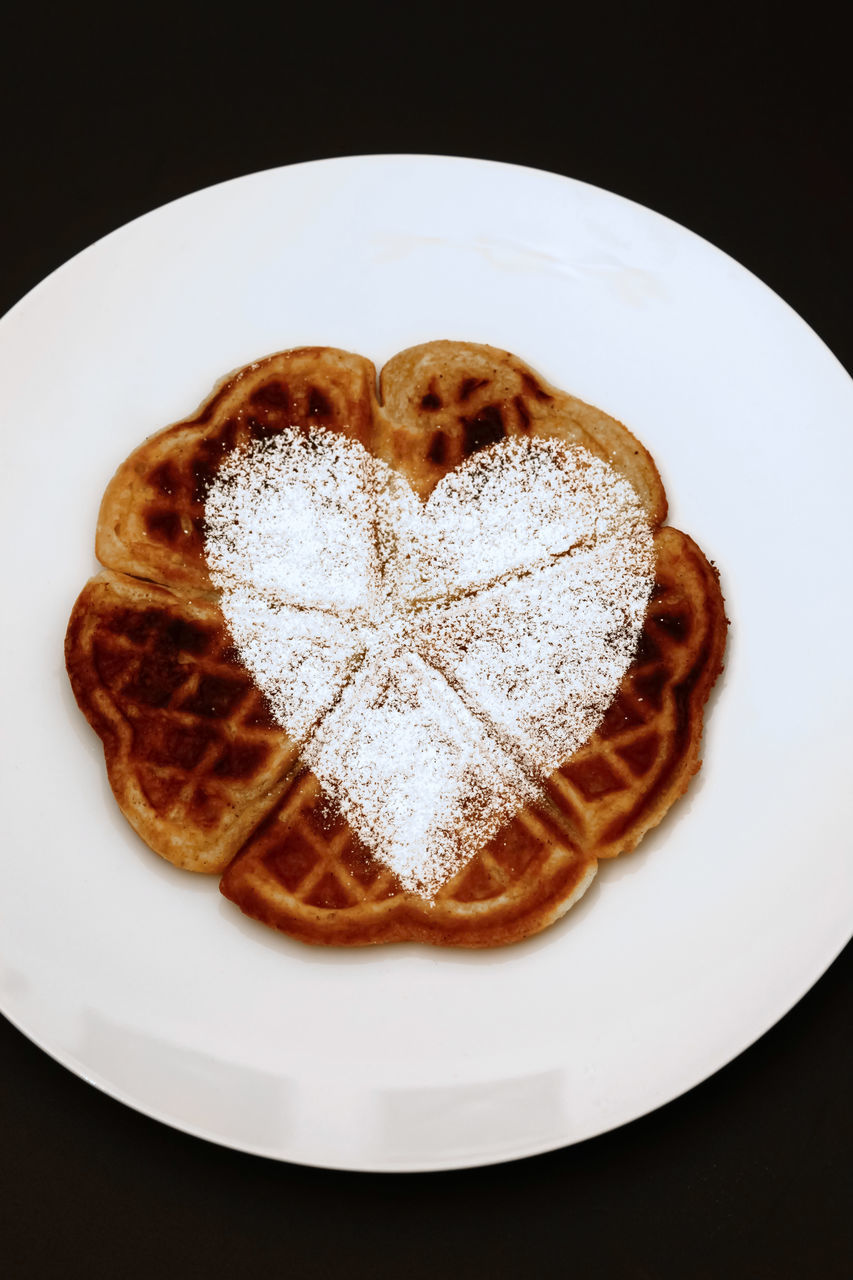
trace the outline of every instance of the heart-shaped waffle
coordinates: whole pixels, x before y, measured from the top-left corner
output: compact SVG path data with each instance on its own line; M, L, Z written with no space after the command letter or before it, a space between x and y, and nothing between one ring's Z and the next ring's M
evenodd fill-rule
M697 768L703 705L721 667L726 625L716 573L687 536L664 526L666 498L651 457L619 422L544 383L516 357L487 347L440 341L399 354L384 367L377 396L373 365L358 357L321 347L290 352L250 365L225 382L195 417L151 437L119 470L103 498L96 550L107 571L88 583L74 608L66 642L67 665L79 705L103 740L111 785L125 814L150 846L180 866L224 873L222 891L249 914L307 941L354 944L409 939L472 946L497 945L536 932L569 908L592 878L598 859L631 849L683 791ZM338 451L405 479L422 501L466 471L477 475L500 449L567 455L579 448L629 483L643 514L655 565L621 673L577 740L550 736L547 773L514 791L510 804L493 803L492 827L466 824L481 836L428 899L375 856L376 840L348 804L325 760L341 740L328 732L326 758L306 746L330 707L309 707L303 720L282 714L275 697L263 697L245 644L243 661L231 641L241 638L216 566L205 507L234 457L317 437L342 437ZM465 651L473 621L468 607L462 623L442 615L434 634L457 632L457 656ZM359 677L344 665L334 696L355 697ZM453 683L469 666L444 669L453 697L472 692ZM421 703L432 694L422 673L413 679ZM498 728L518 747L511 713ZM369 692L378 679L369 662L361 678ZM461 835L466 827L464 803L452 812ZM327 778L325 793L308 761ZM530 782L529 753L520 762Z

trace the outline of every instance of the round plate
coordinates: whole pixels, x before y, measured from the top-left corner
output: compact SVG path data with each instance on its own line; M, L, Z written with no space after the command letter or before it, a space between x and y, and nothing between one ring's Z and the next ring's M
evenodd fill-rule
M847 850L851 825L851 544L848 521L853 385L832 354L785 304L731 259L670 221L616 196L551 174L461 158L379 156L318 162L252 175L179 200L107 236L36 287L0 324L7 619L2 635L4 827L0 913L0 1002L7 1017L60 1062L115 1097L178 1128L239 1149L314 1165L365 1170L424 1170L490 1163L566 1145L621 1124L668 1101L732 1059L793 1005L830 963L849 936L853 882ZM671 500L670 522L691 534L719 566L732 624L726 671L711 700L703 771L686 796L635 854L603 867L584 901L544 935L509 949L473 954L409 946L362 951L309 949L245 919L218 894L217 881L179 872L150 853L122 819L106 782L100 745L76 708L63 668L63 635L74 597L95 567L91 550L100 495L114 469L148 433L191 412L223 374L268 352L309 343L349 348L381 364L400 348L438 337L484 342L516 352L552 382L622 419L654 454Z

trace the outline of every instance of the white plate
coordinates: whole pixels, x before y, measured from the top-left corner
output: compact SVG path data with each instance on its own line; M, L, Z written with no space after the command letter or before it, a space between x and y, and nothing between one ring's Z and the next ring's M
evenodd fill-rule
M35 288L0 324L5 583L12 610L3 627L2 897L0 901L0 1003L7 1016L56 1059L115 1097L174 1126L236 1148L309 1164L367 1170L420 1170L482 1164L559 1147L619 1125L668 1101L726 1063L787 1012L847 941L851 915L851 558L849 530L853 384L827 349L787 306L730 258L662 217L608 193L554 175L486 162L428 157L368 157L318 162L241 178L180 200L109 235ZM71 603L94 566L91 549L99 497L114 468L147 433L193 410L222 373L273 350L310 343L349 347L381 363L400 348L437 336L482 341L516 351L552 381L624 419L657 458L671 501L671 522L692 534L719 565L732 623L727 670L712 701L704 770L687 797L635 855L603 868L584 902L554 929L515 949L472 955L411 946L356 952L309 949L246 921L209 880L176 871L149 852L120 817L105 780L100 745L72 702L61 647Z

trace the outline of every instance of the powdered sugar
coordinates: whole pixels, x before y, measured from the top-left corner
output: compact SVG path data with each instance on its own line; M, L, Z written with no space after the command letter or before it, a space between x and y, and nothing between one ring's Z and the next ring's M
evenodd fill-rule
M399 650L370 655L333 710L323 719L304 754L364 843L386 865L392 868L406 888L430 896L535 793L535 787L519 766L499 746L438 673L414 653Z
M430 896L536 792L537 783L590 737L612 700L635 651L653 582L654 553L651 533L633 488L590 452L552 440L505 441L478 454L444 478L424 505L402 478L345 436L293 429L229 455L211 486L206 503L206 548L210 572L236 645L276 716L363 842L411 891Z
M365 450L330 432L287 431L227 455L207 495L205 514L207 528L206 551L212 578L223 591L244 587L275 602L332 611L342 616L366 606L379 594L380 584L374 529L375 462Z

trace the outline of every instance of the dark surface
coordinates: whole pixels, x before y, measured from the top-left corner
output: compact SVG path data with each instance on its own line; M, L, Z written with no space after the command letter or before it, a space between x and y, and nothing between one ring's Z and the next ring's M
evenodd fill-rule
M119 19L110 11L25 6L3 28L2 311L65 259L125 221L186 192L261 168L332 155L403 151L476 156L517 162L581 178L644 203L708 238L759 275L815 328L849 371L853 369L853 164L850 77L842 30L816 5L803 6L796 20L763 3L726 21L718 9L680 7L633 6L630 21L610 6L598 20L530 5L467 17L462 7L332 14L278 7L272 20L243 4L225 21L207 10ZM6 1023L0 1023L0 1267L10 1277L420 1276L827 1277L853 1275L850 1082L853 1077L849 949L799 1005L758 1043L709 1081L650 1117L571 1149L487 1170L393 1177L343 1174L279 1165L211 1146L152 1122L108 1099L48 1059ZM803 851L820 875L820 849Z

